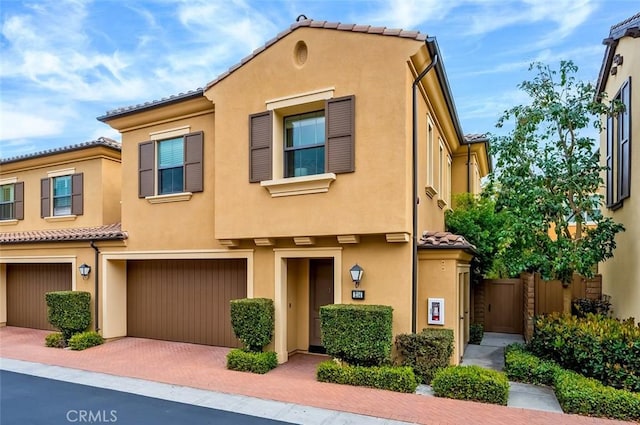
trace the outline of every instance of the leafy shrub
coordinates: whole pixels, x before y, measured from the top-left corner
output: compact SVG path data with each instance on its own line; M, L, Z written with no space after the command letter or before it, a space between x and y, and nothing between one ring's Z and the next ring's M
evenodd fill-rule
M438 329L426 328L418 334L401 334L397 336L395 342L400 361L403 366L410 366L420 381L427 384L430 383L436 371L449 365L450 358L453 352L453 344L454 338L452 329Z
M75 291L57 291L44 294L48 308L48 320L50 324L61 331L65 340L68 341L74 334L85 331L89 326L91 322L91 317L90 304L91 296L89 292Z
M74 334L68 341L68 346L73 350L83 350L95 346L103 344L104 340L102 336L98 333L94 331L89 331L85 332Z
M335 361L329 360L319 364L317 368L317 380L321 382L327 382L358 386L363 386L406 393L414 393L418 385L413 370L409 367L375 366L370 367L360 366L341 365Z
M392 345L392 307L377 305L362 305L335 304L320 307L320 315L323 346L329 355L354 365L367 366L378 366L390 361Z
M563 371L557 374L555 381L555 392L559 403L565 413L572 413L584 415L604 417L625 420L640 421L640 394L624 390L619 390L603 385L594 379L585 377L571 371Z
M227 368L231 370L241 371L264 374L273 369L277 366L277 356L275 352L252 352L239 349L232 349L227 356Z
M483 338L484 331L483 329L483 325L479 323L475 323L470 325L470 338L469 343L479 345L481 342Z
M611 305L610 301L606 298L600 299L593 299L582 298L578 299L574 299L572 302L572 315L577 316L582 318L586 317L590 313L595 314L599 314L603 315L608 316L610 311Z
M635 326L633 319L620 321L599 315L589 314L584 318L554 313L550 315L537 318L532 339L528 347L531 352L544 359L552 360L567 369L573 370L585 376L594 378L606 385L638 392L640 388L640 327Z
M553 386L556 375L563 369L552 361L542 360L526 351L522 345L517 344L511 344L505 347L505 366L504 371L509 379L514 381L540 385Z
M478 366L451 366L444 369L439 370L435 375L431 383L435 395L439 397L444 397L456 399L476 401L503 405L507 405L509 390L509 383L505 374L497 371L482 368Z
M63 333L57 332L56 332L48 334L45 338L45 346L49 347L58 348L63 348L66 346L64 338L62 334Z
M248 351L258 352L262 351L263 347L270 343L274 332L274 307L273 300L264 298L255 298L251 299L245 298L230 301L231 322L234 332L237 337Z

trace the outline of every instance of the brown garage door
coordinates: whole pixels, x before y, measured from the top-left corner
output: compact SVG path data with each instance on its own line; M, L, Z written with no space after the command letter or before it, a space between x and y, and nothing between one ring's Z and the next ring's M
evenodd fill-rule
M127 262L127 334L131 336L218 346L237 347L241 345L234 336L231 326L229 300L246 297L247 276L245 259L231 259L229 260L133 260Z
M53 291L71 290L72 284L72 273L71 264L7 264L7 325L12 326L54 330L48 322L47 317L47 308L45 298L45 293Z

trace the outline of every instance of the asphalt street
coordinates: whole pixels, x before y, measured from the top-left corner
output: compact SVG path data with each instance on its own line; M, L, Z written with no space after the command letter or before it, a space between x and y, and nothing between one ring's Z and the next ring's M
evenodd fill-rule
M122 392L27 375L0 370L0 425L32 425L85 424L160 425L167 424L266 425L287 424L284 422L215 409L202 407Z

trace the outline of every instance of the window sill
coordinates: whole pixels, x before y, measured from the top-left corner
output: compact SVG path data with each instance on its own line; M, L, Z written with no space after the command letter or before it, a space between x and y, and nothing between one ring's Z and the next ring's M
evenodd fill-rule
M72 221L76 220L77 216L75 215L64 215L60 216L54 216L44 217L44 220L48 222L57 222Z
M322 174L288 178L274 180L262 181L260 185L267 189L273 198L277 197L292 196L308 194L328 192L330 184L336 179L335 173L325 173Z
M425 185L425 194L430 197L428 198L433 198L438 193L436 189L432 186L431 185L427 185L426 187Z
M3 219L5 220L0 220L0 226L14 225L18 223L18 220L16 219Z
M192 192L181 192L183 193L168 194L164 195L148 196L144 198L151 204L158 204L163 203L176 202L189 201L192 196Z

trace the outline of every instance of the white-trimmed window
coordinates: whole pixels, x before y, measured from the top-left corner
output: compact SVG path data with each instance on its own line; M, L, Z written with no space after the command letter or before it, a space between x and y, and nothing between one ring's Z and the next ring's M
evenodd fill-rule
M41 218L51 217L72 216L83 215L83 210L84 197L83 188L83 173L74 173L73 169L50 172L48 178L41 179Z
M8 183L4 183L0 182L0 221L13 220L22 220L24 216L23 200L24 196L24 183L15 181L15 178L10 180L14 180L14 182Z

